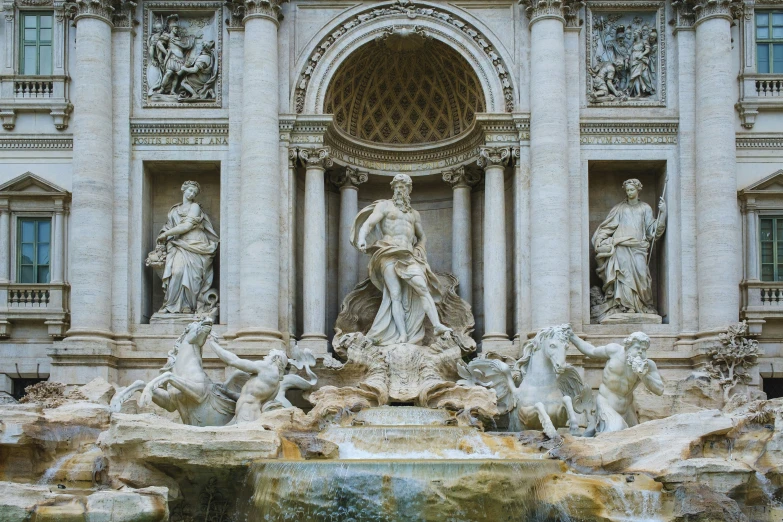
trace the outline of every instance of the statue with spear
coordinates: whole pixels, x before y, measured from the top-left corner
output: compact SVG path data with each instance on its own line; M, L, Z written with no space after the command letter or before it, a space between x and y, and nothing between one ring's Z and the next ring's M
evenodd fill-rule
M665 232L667 211L664 198L665 190L658 204L659 212L657 218L653 216L652 207L638 198L643 184L637 179L628 179L622 184L627 198L614 207L606 218L597 228L592 238L592 243L596 253L597 272L603 284L600 292L603 302L591 308L591 316L600 323L617 314L658 314L653 302L652 281L649 266L653 245Z

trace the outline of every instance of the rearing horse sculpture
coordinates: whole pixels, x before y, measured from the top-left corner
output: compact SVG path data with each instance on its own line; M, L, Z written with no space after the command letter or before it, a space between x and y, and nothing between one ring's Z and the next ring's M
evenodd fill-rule
M213 321L209 318L203 318L189 324L176 343L173 350L169 352L167 364L161 369L161 374L145 385L144 381L138 380L126 388L119 391L111 402L112 411L119 411L123 402L129 399L136 391L143 390L138 403L141 408L152 402L170 412L178 411L184 424L196 426L224 426L233 418L235 410L235 401L231 396L231 391L238 390L242 386L234 380L247 380L247 375L238 371L224 384L215 384L205 372L202 365L202 349L211 332Z
M549 438L559 438L557 427L568 427L572 434L578 434L580 417L589 407L592 397L591 389L585 386L580 376L574 367L566 363L566 352L569 344L570 324L541 329L535 337L524 345L522 356L514 365L513 369L501 360L488 358L476 359L458 369L463 379L460 383L467 385L479 385L496 390L499 411L509 413L509 430L542 429ZM593 430L588 425L588 432ZM588 415L589 422L592 417Z

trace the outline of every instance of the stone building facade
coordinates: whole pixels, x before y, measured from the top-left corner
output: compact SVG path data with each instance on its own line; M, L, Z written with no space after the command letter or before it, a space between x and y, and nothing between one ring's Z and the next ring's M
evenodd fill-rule
M651 356L668 377L685 376L704 362L703 351L727 325L745 318L763 348L756 385L783 377L783 258L783 236L783 131L783 11L775 0L603 0L483 1L158 0L3 0L0 50L0 390L9 392L37 378L82 385L97 376L123 384L155 375L182 329L182 318L154 318L164 299L161 278L145 261L185 180L199 182L198 200L220 239L213 277L217 330L232 351L251 358L296 343L326 355L341 301L367 274L367 258L350 246L349 228L359 208L388 196L391 177L401 172L413 177L413 201L427 229L429 262L434 270L455 273L476 317L475 338L488 350L517 355L520 341L540 327L570 322L580 335L596 344L620 339L640 328L652 337ZM591 287L600 286L591 236L613 206L624 199L623 180L640 179L643 199L658 213L656 202L664 196L668 212L666 230L651 251L652 301L661 319L653 324L597 324L591 317ZM209 371L224 371L213 354L204 354ZM595 384L600 363L585 362Z

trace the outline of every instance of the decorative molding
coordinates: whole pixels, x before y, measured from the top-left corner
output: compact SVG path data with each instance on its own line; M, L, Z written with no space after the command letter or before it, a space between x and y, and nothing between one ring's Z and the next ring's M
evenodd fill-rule
M338 173L334 173L331 177L331 182L339 188L342 189L350 189L348 188L356 189L360 185L368 181L368 173L349 166L347 166L344 172Z
M137 146L155 145L174 146L180 145L189 146L203 146L207 145L222 146L228 146L229 127L228 123L141 123L131 123L131 137L132 145Z
M5 138L0 138L0 150L73 150L73 138L41 138L36 136L22 137L15 136L13 139Z
M527 5L526 10L530 25L542 19L554 18L560 20L569 27L575 27L579 26L578 17L579 10L584 6L584 2L580 0L522 0L520 3Z
M138 5L136 1L128 0L120 0L118 7L112 19L113 24L115 28L131 28L139 23L133 19L137 5Z
M587 30L585 55L586 63L586 91L589 104L593 106L666 106L667 92L667 58L665 8L664 3L659 1L640 1L629 0L621 2L588 2L586 9ZM650 46L657 58L651 63L655 67L654 90L653 95L632 97L628 87L624 82L630 74L629 59L633 44L633 31L643 29L646 24L649 31L645 44ZM630 40L624 39L624 50L627 54L618 57L615 50L605 48L604 53L612 55L612 59L601 61L595 56L598 46L602 42L599 25L607 25L607 18L610 24L616 21L631 22L621 24L626 35L630 34ZM597 87L611 82L618 92L619 96L612 93L607 86L603 95ZM613 62L622 59L623 65L619 72ZM645 22L644 15L653 17ZM654 30L656 38L650 40Z
M143 2L143 23L142 105L147 108L222 108L223 6L225 2L213 0L194 0L186 2L164 0ZM206 82L202 88L195 88L198 96L181 91L176 95L165 95L159 92L154 92L156 78L161 74L152 61L149 47L157 41L154 37L161 34L153 31L153 25L162 24L160 31L166 31L167 17L176 16L180 24L188 23L187 30L196 27L196 34L185 35L195 38L192 48L185 53L187 63L193 63L205 47L207 43L212 42L213 46L210 56L212 57L213 77ZM200 38L201 47L197 49L195 39ZM188 77L179 77L177 81L181 82Z
M515 105L515 98L510 71L487 38L466 22L451 13L428 7L417 7L409 0L395 0L385 7L371 7L345 21L319 42L299 77L298 84L295 95L296 99L296 113L302 113L304 109L304 103L312 74L327 49L332 46L355 27L375 19L403 14L410 19L415 19L420 16L441 21L461 31L470 37L483 51L486 56L491 60L504 91L506 112L513 112Z
M442 177L443 181L451 185L453 189L462 188L470 188L475 185L480 181L480 176L477 174L472 172L466 171L465 166L461 166L444 172L443 172Z
M736 139L736 145L737 149L783 149L783 133L777 134L769 134L765 135L753 134L749 134L745 135L741 134L737 134Z
M505 167L507 164L511 156L511 148L507 147L481 147L479 151L479 158L477 162L478 166L484 169L499 166Z
M684 28L693 27L699 23L710 18L721 17L730 21L734 19L743 17L744 6L741 0L675 0L671 3L676 15L675 24L677 28ZM774 2L780 0L772 0L769 5L774 5Z
M678 143L678 123L674 122L646 123L585 122L581 122L580 127L580 145L674 145Z
M281 4L290 0L228 0L225 5L230 9L231 17L227 22L229 27L236 28L244 25L247 20L253 18L267 18L278 24L283 18L281 11Z

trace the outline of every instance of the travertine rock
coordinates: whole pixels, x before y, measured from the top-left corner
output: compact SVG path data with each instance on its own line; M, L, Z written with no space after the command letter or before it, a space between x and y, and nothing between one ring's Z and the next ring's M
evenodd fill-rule
M153 415L136 415L114 414L108 431L102 434L99 442L110 462L110 470L113 475L115 463L134 461L183 467L202 467L226 468L244 466L255 459L276 458L280 447L280 440L276 432L265 430L259 423L249 423L238 426L210 427L197 427L174 423Z
M711 522L715 521L732 522L747 522L747 518L740 510L736 502L724 495L713 491L708 486L697 484L681 485L675 490L673 504L675 517L672 522Z
M646 472L656 477L664 475L668 470L683 460L691 457L695 447L699 446L707 437L726 434L734 427L734 423L730 417L717 410L705 410L695 413L674 415L668 418L645 423L617 432L599 434L596 438L580 438L566 437L562 447L553 451L553 454L580 469L601 469L611 472Z
M116 392L116 387L99 377L82 386L77 389L78 393L87 400L101 404L108 405Z
M161 522L169 519L167 488L157 487L135 490L128 488L118 491L98 491L83 497L73 494L62 494L47 486L0 482L0 522L87 522Z

